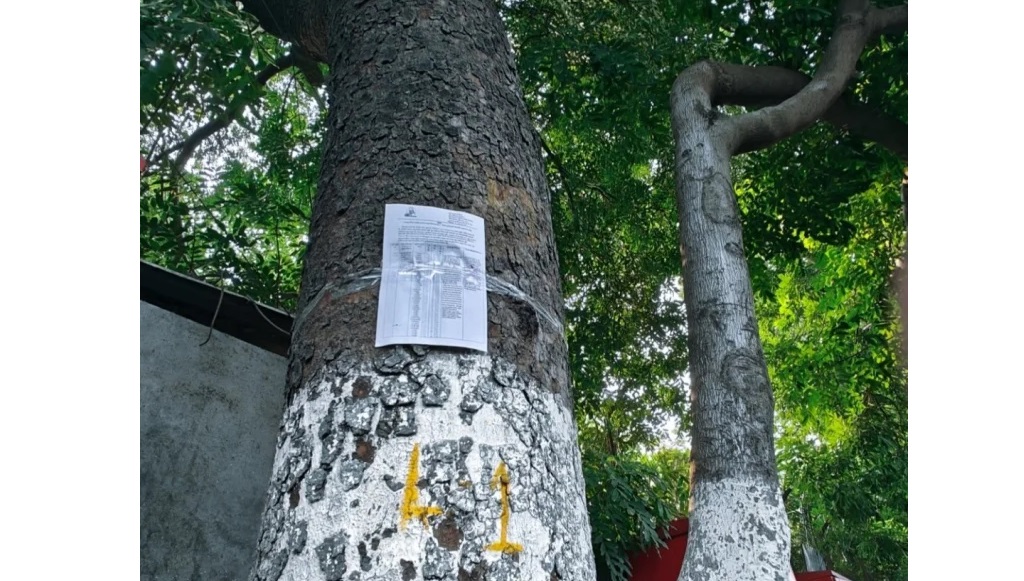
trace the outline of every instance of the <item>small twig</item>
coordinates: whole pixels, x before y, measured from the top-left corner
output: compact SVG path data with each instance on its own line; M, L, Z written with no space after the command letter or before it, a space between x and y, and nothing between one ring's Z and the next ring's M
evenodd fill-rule
M221 287L221 291L219 299L216 307L215 312L211 321L207 338L201 343L198 345L201 347L208 343L211 340L214 329L214 326L218 316L225 293L224 287Z
M260 316L269 324L277 330L289 337L291 336L291 332L285 330L279 327L270 320L262 311L258 303L250 298L249 300L253 305Z
M575 181L564 166L560 158L549 146L543 136L538 134L543 150L555 165L556 171L561 178L563 188L568 198L570 212L573 218L572 223L578 233L580 230L579 218L576 214L577 209L576 198L574 194L573 182Z
M278 276L275 277L276 289L279 300L282 293L282 279L281 272L283 271L281 250L280 245L280 232L279 223L280 225L279 215L275 212L275 222L274 227L275 243L278 267L277 271L274 273Z

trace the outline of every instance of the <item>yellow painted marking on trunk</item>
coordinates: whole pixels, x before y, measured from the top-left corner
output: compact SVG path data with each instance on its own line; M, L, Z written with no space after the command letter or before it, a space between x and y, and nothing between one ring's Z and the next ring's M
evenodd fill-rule
M524 548L521 544L507 541L507 532L510 515L510 510L508 501L510 477L506 466L504 462L500 462L490 483L491 489L500 488L501 496L502 509L500 517L500 537L498 541L489 545L486 550L500 551L508 554L521 552Z
M428 525L427 520L428 516L440 515L442 511L438 506L423 506L419 504L419 490L417 486L419 462L419 443L415 443L410 458L409 469L404 490L403 500L400 509L400 527L404 530L409 520L415 518L420 520L424 526Z

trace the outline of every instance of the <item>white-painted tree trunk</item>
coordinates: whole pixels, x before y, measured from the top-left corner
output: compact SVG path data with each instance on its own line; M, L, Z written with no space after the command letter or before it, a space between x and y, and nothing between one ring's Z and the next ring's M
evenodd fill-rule
M422 359L410 352L395 374L382 374L371 364L301 390L290 405L274 469L278 510L265 522L260 551L280 557L268 559L266 576L272 579L280 566L279 579L537 579L592 580L594 576L575 425L569 412L549 393L517 374L511 365L476 354L440 354ZM500 464L507 466L508 486L492 482ZM506 493L510 509L503 538L502 495ZM415 507L407 502L409 484L415 487ZM416 446L419 462L410 464Z
M690 534L680 581L785 581L792 576L790 561L790 531L777 474L774 447L774 404L754 311L753 294L743 247L741 223L730 173L730 155L718 118L700 81L703 71L697 66L677 79L672 95L673 121L677 149L676 164L680 230L691 378L692 452Z
M790 528L778 486L756 478L731 477L716 481L699 481L692 491L695 512L690 516L690 532L686 561L679 580L764 580L779 581L794 578L790 562Z

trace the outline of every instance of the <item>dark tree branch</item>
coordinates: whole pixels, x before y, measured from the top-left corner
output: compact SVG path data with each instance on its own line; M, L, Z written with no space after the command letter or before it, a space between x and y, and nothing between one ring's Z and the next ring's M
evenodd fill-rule
M847 83L854 73L857 61L867 41L885 29L897 26L906 19L906 10L892 9L878 10L873 8L868 0L840 0L837 23L821 63L811 81L791 97L779 104L725 120L724 135L729 151L736 153L763 148L795 134L822 118L844 91Z
M180 172L202 142L219 131L226 128L239 117L252 100L242 97L237 97L228 106L225 111L207 123L201 126L184 140L159 154L156 159L161 160L173 153L178 152L174 162L174 169ZM293 52L279 58L273 63L257 74L253 82L255 86L263 87L276 75L300 63L304 58L298 54Z
M870 109L859 103L852 102L842 97L825 113L824 119L831 124L852 134L879 144L898 156L905 164L908 160L909 151L908 142L908 129L907 124L895 117Z
M243 0L243 6L246 11L255 16L263 29L282 40L293 43L318 62L328 62L327 0Z
M569 183L571 181L569 172L567 171L558 155L554 153L547 143L543 136L540 137L542 148L547 157L551 159L555 166L556 170L560 176L563 184L568 192L570 188Z
M871 21L871 28L879 33L897 33L906 30L908 26L908 5L903 5L882 9L873 10L870 15Z
M726 63L711 62L716 88L712 105L738 105L752 107L764 107L776 105L797 94L811 81L810 77L797 71L775 66L756 67ZM841 96L823 115L823 119L836 127L865 139L876 142L906 161L908 154L908 125L897 118L869 108ZM755 149L751 147L733 152L739 154Z
M565 189L569 198L571 208L575 210L575 199L573 185L578 186L584 191L588 188L597 192L603 196L606 201L613 201L616 199L607 190L597 183L581 184L567 170L563 164L559 156L553 152L547 144L545 140L541 137L541 141L542 147L547 156L549 156L555 164L557 172L561 178Z
M538 134L542 147L547 156L552 160L561 179L562 185L568 199L569 208L572 215L572 221L577 231L581 231L578 217L576 213L577 208L576 199L574 192L571 175L564 166L560 158L548 145L542 135Z

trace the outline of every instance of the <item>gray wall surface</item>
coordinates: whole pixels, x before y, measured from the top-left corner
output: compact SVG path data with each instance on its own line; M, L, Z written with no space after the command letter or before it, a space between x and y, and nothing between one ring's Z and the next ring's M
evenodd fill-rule
M141 581L197 580L201 581L246 580L251 566L274 455L276 435L283 411L286 359L214 330L210 343L199 346L207 337L208 328L141 301Z

